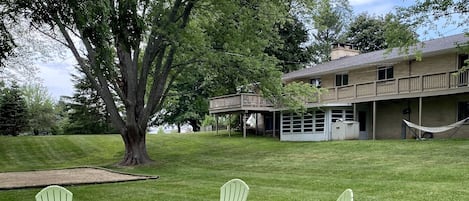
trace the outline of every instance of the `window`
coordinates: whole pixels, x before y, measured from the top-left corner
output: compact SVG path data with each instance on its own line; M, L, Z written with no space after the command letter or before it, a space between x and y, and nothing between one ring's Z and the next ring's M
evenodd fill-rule
M321 88L321 79L319 78L313 78L315 79L310 79L310 82L311 86L315 86L317 88Z
M348 74L336 74L336 86L343 86L348 85Z
M469 117L469 102L459 102L458 105L458 121L461 120L465 119L465 118Z
M336 109L332 110L331 122L335 122L339 120L346 121L352 121L354 120L353 111L352 109Z
M324 128L325 124L324 125L325 119L325 112L323 111L317 110L319 111L315 111L315 123L314 121L315 132L324 132Z
M467 54L462 54L458 56L458 69L462 68L464 66L468 66L466 65L465 65L465 61L469 59L469 55Z
M382 67L378 67L378 71L377 69L378 75L378 80L382 80L391 79L393 78L393 66L386 66Z
M302 134L312 134L323 133L325 129L325 120L326 116L324 111L317 110L315 111L310 111L304 115L300 115L293 113L284 113L282 116L282 124L281 128L283 134L287 135Z

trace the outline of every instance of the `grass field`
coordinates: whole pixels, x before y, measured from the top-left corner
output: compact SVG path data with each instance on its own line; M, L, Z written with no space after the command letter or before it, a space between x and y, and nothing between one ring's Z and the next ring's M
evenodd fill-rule
M0 137L0 172L60 168L82 166L100 166L127 172L156 175L162 177L157 180L66 187L74 193L74 201L141 201L166 200L170 201L197 200L218 200L220 185L232 178L242 178L250 187L249 201L320 200L336 200L340 193L347 188L352 188L357 201L374 200L469 200L469 140L443 140L421 141L407 140L308 142L280 142L274 138L249 136L245 140L239 135L230 137L211 133L191 134L152 135L148 136L148 150L155 163L147 166L131 168L117 168L112 165L120 160L123 154L123 146L119 135L40 136L36 137ZM20 201L33 200L35 195L40 189L0 191L0 200L13 200Z

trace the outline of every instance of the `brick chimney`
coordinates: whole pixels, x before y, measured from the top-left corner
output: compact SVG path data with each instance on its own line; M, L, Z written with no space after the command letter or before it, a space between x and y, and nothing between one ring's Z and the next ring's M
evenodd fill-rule
M360 54L359 50L351 45L347 44L332 44L331 55L330 53L331 60L334 60L349 56L355 56L359 54Z

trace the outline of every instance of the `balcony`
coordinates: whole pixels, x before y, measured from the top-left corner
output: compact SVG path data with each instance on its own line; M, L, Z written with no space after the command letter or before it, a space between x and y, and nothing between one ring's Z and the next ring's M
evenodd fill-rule
M432 96L452 94L465 92L469 92L468 84L469 78L469 72L465 72L458 75L454 75L455 71L451 72L446 72L404 77L379 81L367 82L338 87L328 88L328 92L321 95L320 103L341 102L360 102L378 100L408 98L424 96Z
M375 81L330 88L327 88L328 91L322 94L318 102L312 104L341 103L352 103L396 99L422 97L454 94L459 93L469 92L469 72L465 72L455 76L456 71L451 72L445 72L403 77L385 80ZM217 97L210 99L210 113L220 113L236 111L271 111L275 108L268 101L256 94L236 94Z
M218 97L210 98L210 104L209 109L210 113L223 113L239 111L269 111L273 109L273 105L268 101L257 94L252 94L240 93L242 94L227 95Z

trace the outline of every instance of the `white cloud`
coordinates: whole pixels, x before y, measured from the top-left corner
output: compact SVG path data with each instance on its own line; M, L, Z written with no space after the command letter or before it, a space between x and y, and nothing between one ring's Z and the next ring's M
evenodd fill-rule
M382 1L377 0L350 0L349 3L350 1L350 5L354 6L358 6L370 4L377 2L378 2L378 3Z
M44 63L37 64L39 71L38 77L42 79L43 84L48 90L51 95L55 100L59 100L60 96L71 96L74 90L73 85L71 78L71 73L77 72L76 71L73 66L77 63L72 58L68 58L62 62Z

